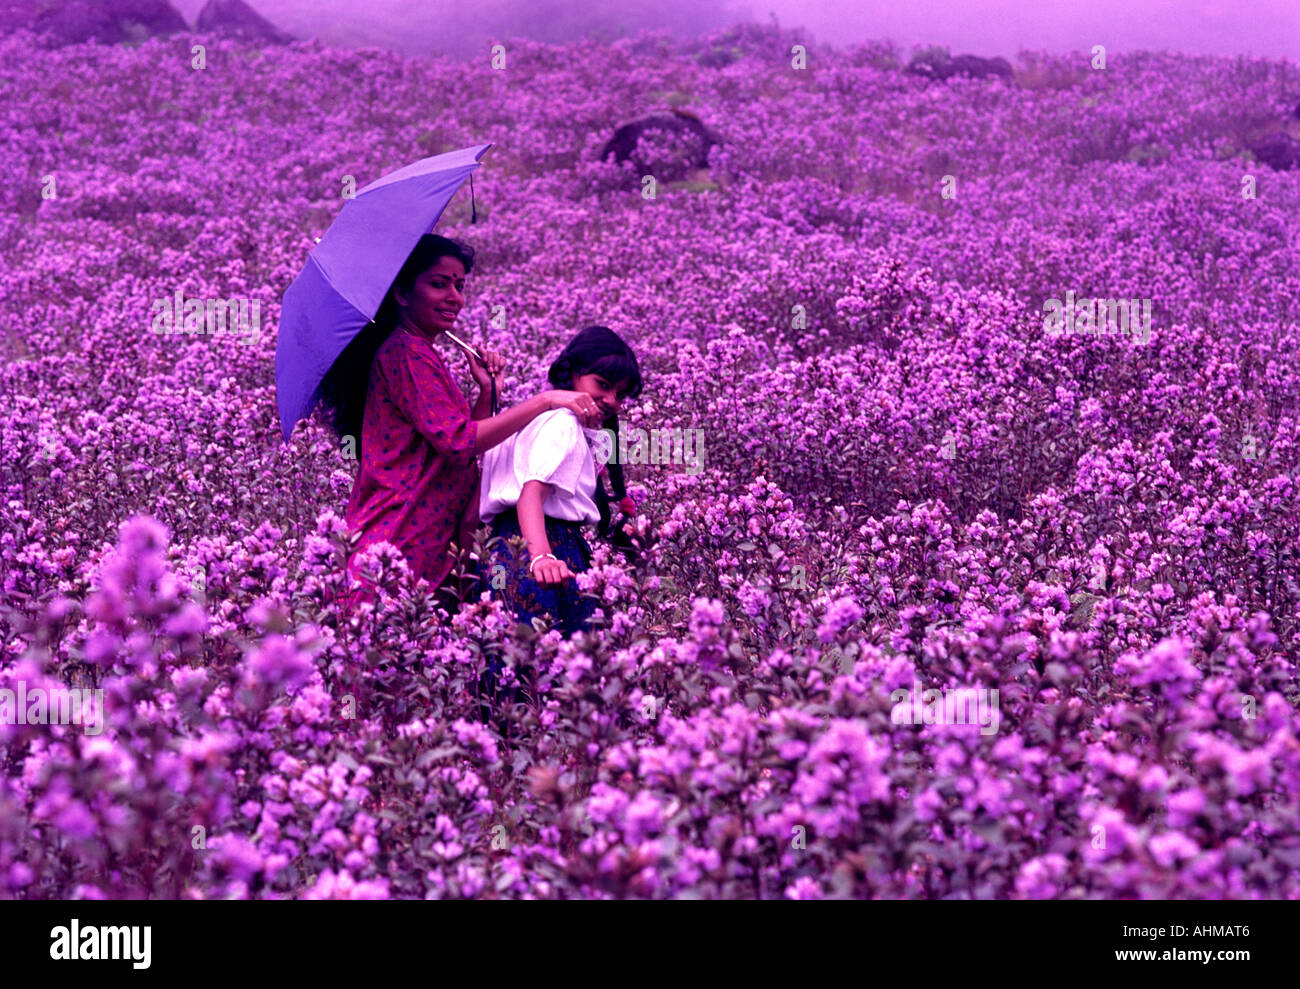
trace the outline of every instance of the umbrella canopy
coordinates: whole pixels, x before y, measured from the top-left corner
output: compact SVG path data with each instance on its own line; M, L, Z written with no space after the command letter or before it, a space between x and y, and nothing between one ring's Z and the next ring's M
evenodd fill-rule
M296 423L310 414L320 397L320 384L332 365L356 335L375 317L391 284L420 238L431 231L457 190L476 168L490 143L425 158L374 181L349 200L309 256L304 268L287 290L283 300L276 351L277 402L286 444Z

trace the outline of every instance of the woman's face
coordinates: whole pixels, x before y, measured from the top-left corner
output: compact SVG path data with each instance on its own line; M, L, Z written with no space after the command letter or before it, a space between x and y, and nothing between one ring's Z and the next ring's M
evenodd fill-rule
M425 331L437 333L452 329L464 302L465 268L461 261L453 257L444 256L417 278L409 294L397 289L395 295L399 310L399 316Z
M573 390L585 393L593 398L606 418L619 412L626 398L627 382L613 382L598 373L573 376Z

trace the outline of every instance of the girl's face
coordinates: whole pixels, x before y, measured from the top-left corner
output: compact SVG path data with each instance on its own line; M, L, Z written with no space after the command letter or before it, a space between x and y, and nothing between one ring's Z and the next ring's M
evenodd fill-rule
M626 382L613 382L598 373L573 376L573 390L585 393L593 398L606 418L619 412L626 397L628 386Z
M444 256L417 278L409 293L403 293L399 287L395 292L400 318L427 332L439 333L453 328L459 312L464 305L465 268L461 261L451 256Z

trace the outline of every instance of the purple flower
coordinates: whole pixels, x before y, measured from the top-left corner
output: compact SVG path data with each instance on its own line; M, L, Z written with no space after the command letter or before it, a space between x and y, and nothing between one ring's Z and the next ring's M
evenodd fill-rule
M825 897L819 884L813 878L802 876L795 879L784 891L785 898L797 900L817 900Z
M496 740L486 726L469 722L464 719L457 719L452 726L453 731L461 744L469 747L476 748L487 763L494 764L499 761L499 754Z
M294 641L278 634L269 634L247 659L245 666L245 678L250 685L260 683L272 688L283 686L294 687L306 681L314 669L311 659L301 653Z
M1172 867L1177 861L1193 858L1201 851L1200 847L1179 831L1170 831L1150 839L1149 846L1153 858L1162 866L1166 868Z
M1176 828L1186 827L1194 822L1204 809L1206 805L1206 798L1204 792L1198 788L1192 788L1170 795L1166 802L1168 824Z
M1176 703L1189 695L1194 684L1203 677L1201 671L1188 661L1191 647L1185 639L1174 637L1164 639L1140 657L1132 656L1121 657L1115 664L1116 671L1127 676L1134 686L1154 686L1161 690L1170 700Z
M853 597L841 597L830 604L818 631L819 640L824 644L832 643L837 636L862 618L864 611Z
M174 585L159 599L160 584L167 571L164 553L169 539L166 528L152 518L137 515L121 527L118 548L111 553L99 572L99 588L87 601L86 614L117 631L122 631L134 615L153 614L176 597Z
M587 814L596 823L615 824L625 811L629 802L627 795L623 791L598 781L592 788L591 795L586 802Z
M698 639L702 633L706 634L715 630L725 622L726 616L724 607L721 601L701 597L693 600L689 627L693 635Z
M1045 899L1057 896L1060 891L1060 883L1067 870L1067 862L1064 856L1058 853L1050 853L1041 857L1030 860L1022 866L1016 880L1016 892L1021 898L1032 899Z
M248 839L238 834L215 835L208 844L216 866L235 879L246 882L250 881L264 868L265 862L264 857Z
M624 830L626 841L630 844L637 844L662 830L664 822L662 809L658 800L650 792L640 791L626 808Z
M341 870L336 874L327 868L319 877L314 887L304 895L305 899L367 900L376 899L389 899L390 881L385 879L357 882L348 870Z
M98 832L98 825L86 806L80 801L75 800L68 803L54 818L54 823L65 833L74 838L86 840L95 836Z
M27 886L33 881L34 873L27 864L20 862L14 862L9 866L8 884L11 891L15 891Z

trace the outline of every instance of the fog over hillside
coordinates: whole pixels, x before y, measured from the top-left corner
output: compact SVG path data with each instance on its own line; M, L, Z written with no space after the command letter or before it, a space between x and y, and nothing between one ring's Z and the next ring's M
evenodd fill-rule
M615 3L586 3L555 0L486 0L470 4L433 0L374 0L361 4L339 0L251 0L257 11L291 32L343 45L375 45L414 54L433 51L468 57L503 37L518 35L546 41L562 41L580 37L615 37L645 28L664 28L680 35L702 34L741 20L769 21L774 14L783 27L805 27L816 40L841 45L872 38L889 38L902 45L947 44L955 51L1013 57L1021 47L1058 51L1085 50L1102 43L1112 52L1139 48L1175 50L1190 54L1249 54L1275 58L1300 56L1300 5L1293 0L1117 0L980 0L963 4L952 0L913 0L905 4L875 0L626 0ZM192 22L205 0L173 0L177 9Z
M683 37L710 32L739 21L756 19L746 4L732 0L624 0L616 4L589 4L552 0L484 0L471 5L435 0L382 0L361 4L331 0L251 0L250 5L277 25L301 37L314 36L330 43L349 46L372 45L412 54L435 53L469 58L505 38L517 35L546 42L561 42L584 37L612 39L647 29L666 28ZM173 0L177 9L192 22L206 0Z

